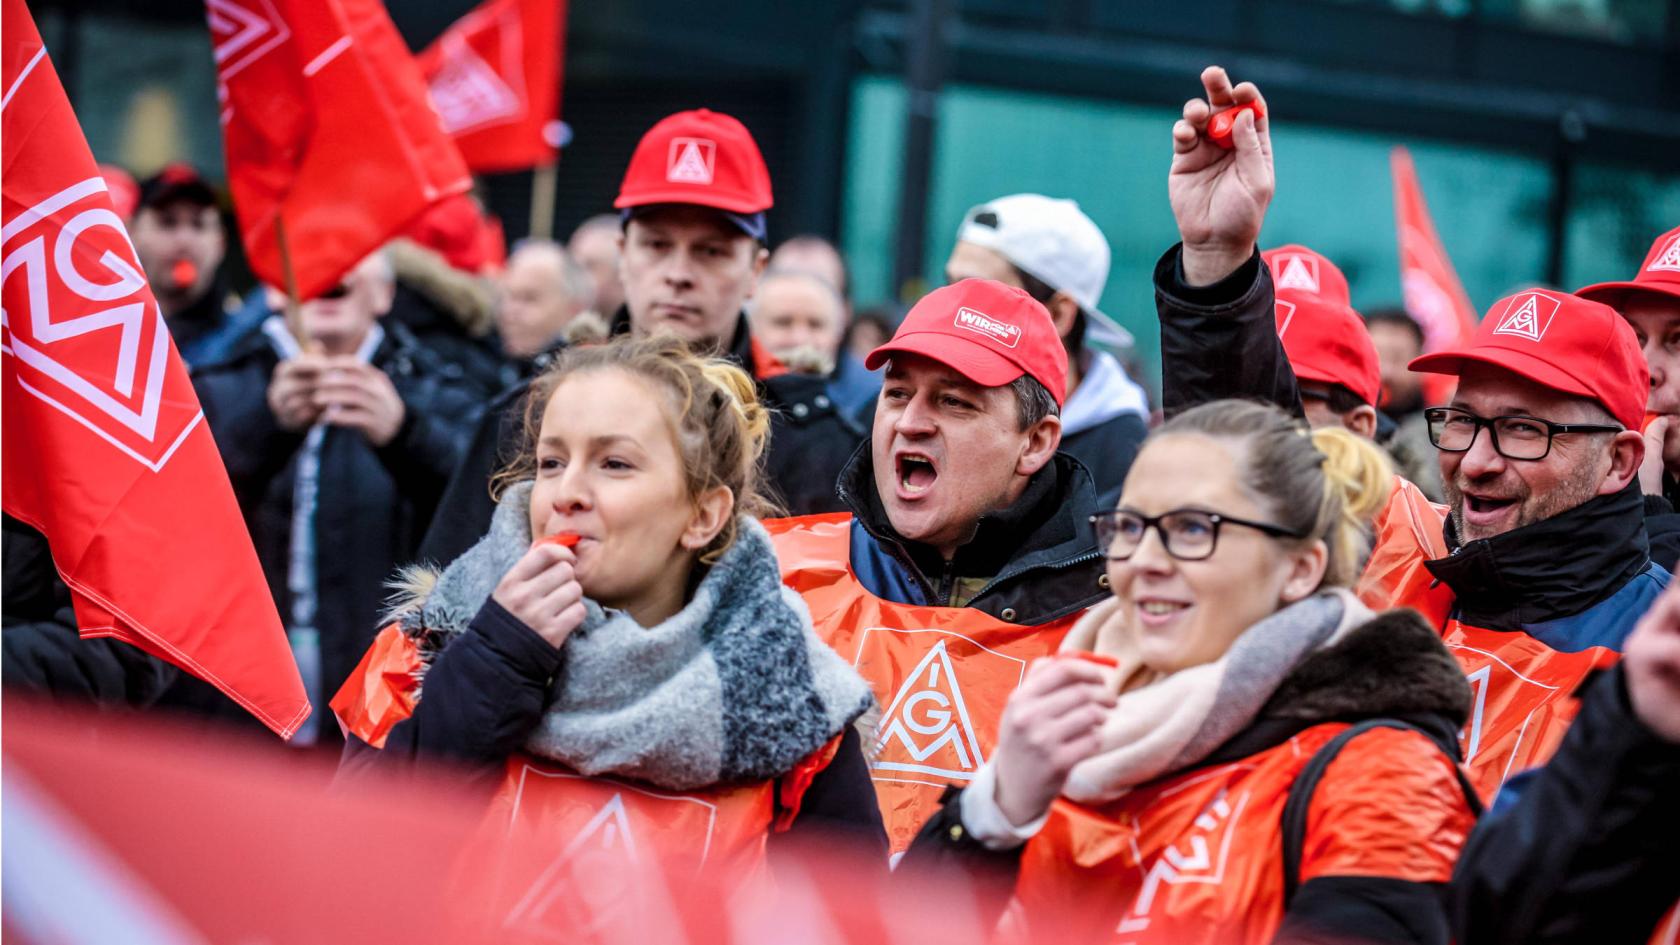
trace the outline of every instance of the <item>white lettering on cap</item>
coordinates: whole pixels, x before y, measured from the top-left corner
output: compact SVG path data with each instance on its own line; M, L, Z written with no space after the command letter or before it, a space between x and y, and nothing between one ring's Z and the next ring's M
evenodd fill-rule
M1512 298L1494 333L1513 335L1537 342L1541 341L1561 304L1558 300L1544 294L1531 292Z
M677 137L672 140L669 148L667 178L669 182L709 185L713 183L716 147L715 142L708 139Z
M1675 271L1680 272L1680 233L1670 240L1665 248L1647 268L1647 272L1664 271Z
M993 318L972 308L963 307L958 309L954 319L955 326L984 336L1006 347L1015 348L1022 335L1022 328Z

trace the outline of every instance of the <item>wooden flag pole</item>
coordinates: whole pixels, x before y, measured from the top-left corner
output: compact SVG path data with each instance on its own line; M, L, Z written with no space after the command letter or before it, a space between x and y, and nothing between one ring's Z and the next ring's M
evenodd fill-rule
M534 168L532 177L530 219L530 236L534 239L551 240L553 236L553 220L557 181L557 161L551 160Z
M314 353L311 341L306 337L301 320L301 308L295 275L282 215L277 213L275 219L275 235L283 275L285 296L284 318L287 329L305 353Z

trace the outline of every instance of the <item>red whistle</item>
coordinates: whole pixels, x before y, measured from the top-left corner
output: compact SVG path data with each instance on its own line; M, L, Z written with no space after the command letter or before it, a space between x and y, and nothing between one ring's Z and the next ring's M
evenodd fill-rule
M196 265L192 260L183 258L175 262L171 268L171 278L175 287L183 289L191 286L196 280L198 269Z
M579 534L562 532L540 538L534 543L535 545L552 544L567 548L574 548L582 538Z
M1267 116L1264 107L1259 101L1255 101L1238 105L1213 115L1207 126L1207 135L1212 142L1223 149L1232 150L1235 146L1232 136L1236 119L1243 111L1251 111L1256 121Z
M1061 656L1081 659L1092 663L1110 668L1118 668L1119 662L1117 658L1110 656L1087 651L1068 651L1060 654Z

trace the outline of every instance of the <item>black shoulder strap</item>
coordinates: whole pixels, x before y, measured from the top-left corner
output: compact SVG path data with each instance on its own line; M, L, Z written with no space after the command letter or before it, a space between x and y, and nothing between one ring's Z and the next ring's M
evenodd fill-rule
M1443 745L1435 735L1422 727L1407 721L1391 718L1375 718L1361 721L1340 732L1313 755L1291 784L1281 818L1284 874L1284 903L1286 910L1300 884L1300 867L1306 832L1308 811L1317 786L1327 768L1350 741L1369 731L1380 728L1416 731L1431 739L1454 762L1454 770L1472 813L1478 817L1483 810L1479 797L1462 770L1456 745Z

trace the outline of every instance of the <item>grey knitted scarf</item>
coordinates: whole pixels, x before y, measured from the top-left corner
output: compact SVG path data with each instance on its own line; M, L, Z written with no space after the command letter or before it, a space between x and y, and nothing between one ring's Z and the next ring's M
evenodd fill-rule
M859 718L874 702L866 682L815 634L808 611L798 594L782 585L770 537L756 520L743 519L736 542L704 575L686 606L669 620L646 629L624 612L605 610L588 600L586 622L568 638L544 716L525 744L525 750L588 775L619 775L669 789L686 790L779 777ZM497 507L488 535L440 573L429 588L409 574L410 599L394 612L405 631L420 638L428 660L463 631L504 574L529 548L529 482L510 488Z

